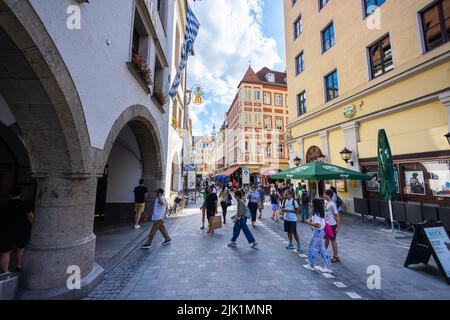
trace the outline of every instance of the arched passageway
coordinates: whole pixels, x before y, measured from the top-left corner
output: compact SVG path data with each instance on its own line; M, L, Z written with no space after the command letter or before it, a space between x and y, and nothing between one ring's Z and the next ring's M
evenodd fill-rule
M95 278L94 262L95 238L93 231L93 218L95 189L97 177L89 165L90 145L82 108L74 85L62 58L45 28L28 1L18 1L0 0L0 94L4 99L4 110L8 109L14 118L15 123L9 124L7 130L1 132L3 141L12 139L6 138L7 131L14 129L15 134L25 148L31 174L36 183L35 218L30 242L25 253L25 262L21 278L21 288L40 291L41 296L46 296L41 290L66 288L67 266L74 265L80 266L81 276Z

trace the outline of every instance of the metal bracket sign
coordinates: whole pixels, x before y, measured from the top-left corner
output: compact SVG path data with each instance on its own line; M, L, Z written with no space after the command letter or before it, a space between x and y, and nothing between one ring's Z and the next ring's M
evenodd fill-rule
M243 185L247 185L250 184L250 171L246 168L242 168L242 181Z

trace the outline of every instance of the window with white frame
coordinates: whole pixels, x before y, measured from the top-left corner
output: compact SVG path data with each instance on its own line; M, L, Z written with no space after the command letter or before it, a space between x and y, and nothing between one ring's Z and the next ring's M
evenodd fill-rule
M283 130L283 118L281 117L276 117L275 122L275 128L278 130Z
M282 95L280 94L275 94L275 105L278 106L282 106L283 102L282 103L283 98L282 100Z
M269 92L264 92L263 94L264 104L269 105L271 104L271 93Z
M254 100L256 101L260 101L261 99L261 91L257 89L255 89L254 92Z
M278 157L284 157L284 144L280 143L278 145L278 150L277 148L278 153Z

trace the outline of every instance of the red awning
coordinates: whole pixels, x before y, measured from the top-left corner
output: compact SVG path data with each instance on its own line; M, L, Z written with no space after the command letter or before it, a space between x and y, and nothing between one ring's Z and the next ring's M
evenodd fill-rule
M269 169L264 171L259 175L262 177L269 177L279 172L281 170L277 169Z
M222 175L226 176L230 176L241 167L235 166L237 167L233 167L226 170Z

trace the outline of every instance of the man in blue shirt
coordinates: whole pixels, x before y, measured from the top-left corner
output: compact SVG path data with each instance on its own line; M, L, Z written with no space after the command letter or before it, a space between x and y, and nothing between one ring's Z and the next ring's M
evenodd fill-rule
M264 207L265 198L265 194L266 194L264 189L261 184L258 186L258 190L257 190L260 196L260 203L259 210L260 214L259 216L260 220L262 218L262 214Z

